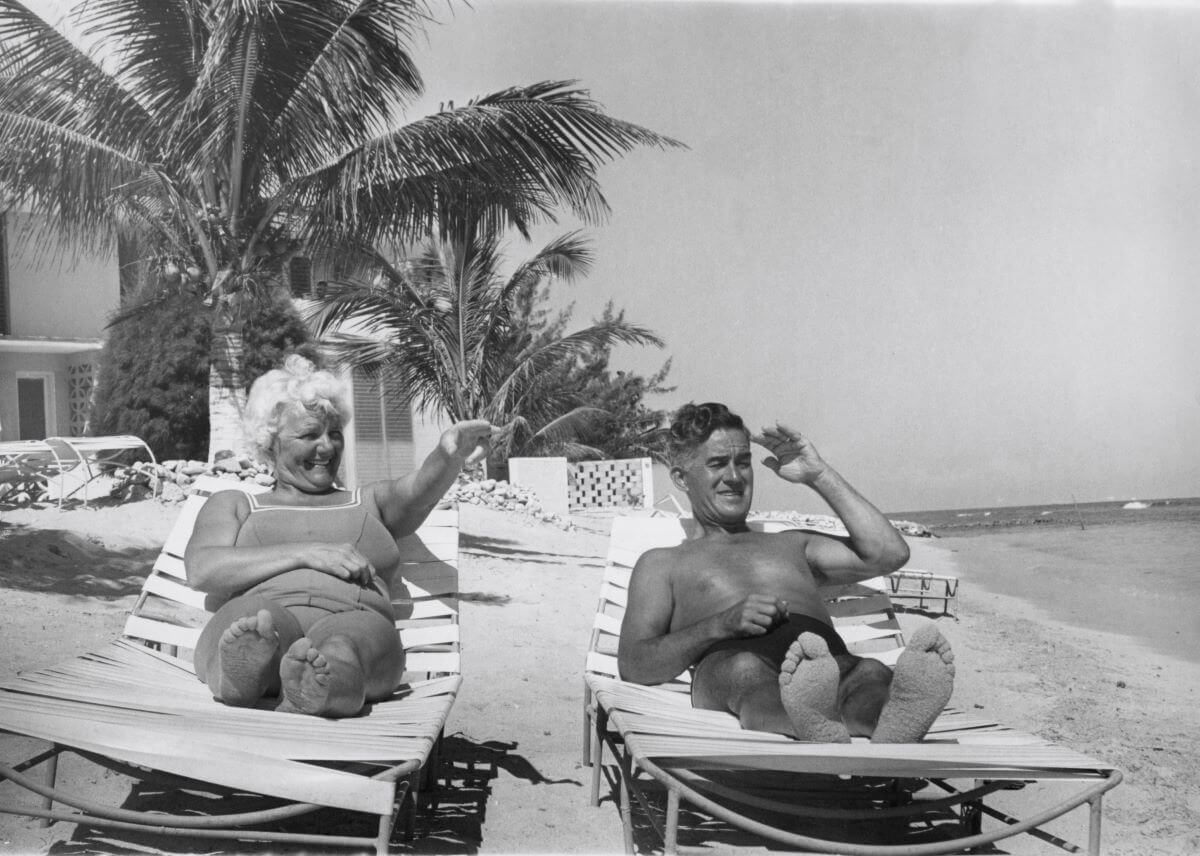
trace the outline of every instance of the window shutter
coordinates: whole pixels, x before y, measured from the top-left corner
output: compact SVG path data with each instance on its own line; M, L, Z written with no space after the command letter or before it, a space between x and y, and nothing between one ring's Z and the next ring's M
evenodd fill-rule
M310 259L296 255L289 262L288 273L290 289L292 296L298 298L312 297L312 264Z
M395 479L415 470L415 455L411 409L408 398L383 390L380 379L357 369L352 373L356 470L357 484L361 486L380 480Z

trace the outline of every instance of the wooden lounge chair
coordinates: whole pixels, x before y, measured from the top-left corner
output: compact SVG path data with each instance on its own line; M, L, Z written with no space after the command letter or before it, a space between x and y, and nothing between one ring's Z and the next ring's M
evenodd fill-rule
M619 680L616 652L632 566L645 549L675 544L685 538L690 519L632 517L614 519L610 552L586 664L584 761L593 767L591 803L598 806L605 747L616 761L615 778L628 853L635 853L633 799L639 802L644 819L664 841L666 854L677 852L681 804L708 818L698 834L716 834L713 821L804 851L862 854L924 854L958 852L1026 832L1069 849L1073 847L1039 828L1084 803L1090 806L1088 853L1099 853L1102 795L1122 781L1120 772L1102 762L960 710L946 709L921 743L880 745L857 739L850 744L809 744L774 734L744 730L732 714L691 709L686 672L669 685L643 686ZM882 580L826 591L838 630L854 653L895 663L903 637ZM984 798L995 791L1048 781L1069 783L1070 795L1022 822L984 804ZM862 822L872 820L875 840L854 840L848 829L862 833ZM983 831L983 813L1003 821L998 827ZM778 531L782 524L754 523L762 531Z
M196 678L189 657L207 616L203 595L188 588L181 559L200 506L214 489L256 489L247 483L209 478L188 498L126 624L124 636L102 650L50 668L22 674L0 686L0 730L51 743L50 749L18 763L0 764L0 775L42 797L40 803L0 803L0 811L87 825L197 837L371 848L386 854L399 808L406 808L408 825L416 809L423 772L431 768L444 724L461 682L458 637L457 570L458 530L455 510L434 511L416 535L400 541L402 586L393 596L406 663L405 682L389 700L373 703L361 716L335 720L263 709L226 707L214 701L207 687ZM229 794L262 794L264 807L223 815L206 813L217 800L201 799L185 813L170 815L103 806L64 792L53 783L59 754L67 750L135 776L183 776L179 790L205 782ZM277 830L280 823L325 807L376 816L372 835L356 836ZM48 775L35 778L29 771L41 765ZM56 802L76 811L55 809Z

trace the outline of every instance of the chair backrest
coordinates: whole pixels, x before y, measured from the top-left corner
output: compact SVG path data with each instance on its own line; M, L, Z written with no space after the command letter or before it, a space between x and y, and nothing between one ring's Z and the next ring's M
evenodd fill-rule
M406 681L461 672L458 618L458 512L450 509L433 511L416 534L398 541L402 562L392 592L397 627L406 656ZM159 648L167 648L180 659L190 660L201 630L211 614L205 607L205 595L188 586L183 557L201 507L214 492L236 488L254 494L270 489L245 480L210 477L197 478L125 624L125 638Z
M619 677L616 653L622 621L627 603L629 582L634 565L645 551L653 548L674 546L687 538L696 525L690 517L614 517L607 562L585 667L587 672L610 677ZM904 644L900 626L881 577L861 583L831 587L822 591L839 633L853 653L874 657L888 663L894 662ZM750 526L757 531L776 532L798 528L789 523L769 521L751 521ZM685 690L690 683L690 674L685 672L664 687ZM830 534L824 530L812 529L822 534Z

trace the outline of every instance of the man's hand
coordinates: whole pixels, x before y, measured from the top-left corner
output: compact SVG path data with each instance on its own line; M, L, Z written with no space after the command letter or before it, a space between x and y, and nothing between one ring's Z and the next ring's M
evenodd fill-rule
M487 420L470 420L456 423L446 430L441 436L439 445L442 451L452 458L461 461L463 466L469 466L486 457L491 449L491 439L497 431Z
M769 450L773 456L764 459L762 463L783 479L792 483L812 485L828 467L811 443L800 432L777 423L774 428L764 428L761 434L750 437L752 441Z
M726 638L738 638L764 635L787 620L788 613L787 602L771 596L760 594L751 594L733 606L717 614L720 625L725 632Z

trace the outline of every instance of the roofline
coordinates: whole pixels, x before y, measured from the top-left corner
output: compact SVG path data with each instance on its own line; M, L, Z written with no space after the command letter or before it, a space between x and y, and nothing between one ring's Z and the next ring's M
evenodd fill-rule
M102 339L74 339L51 337L32 337L0 336L0 353L78 354L102 350L103 343Z

